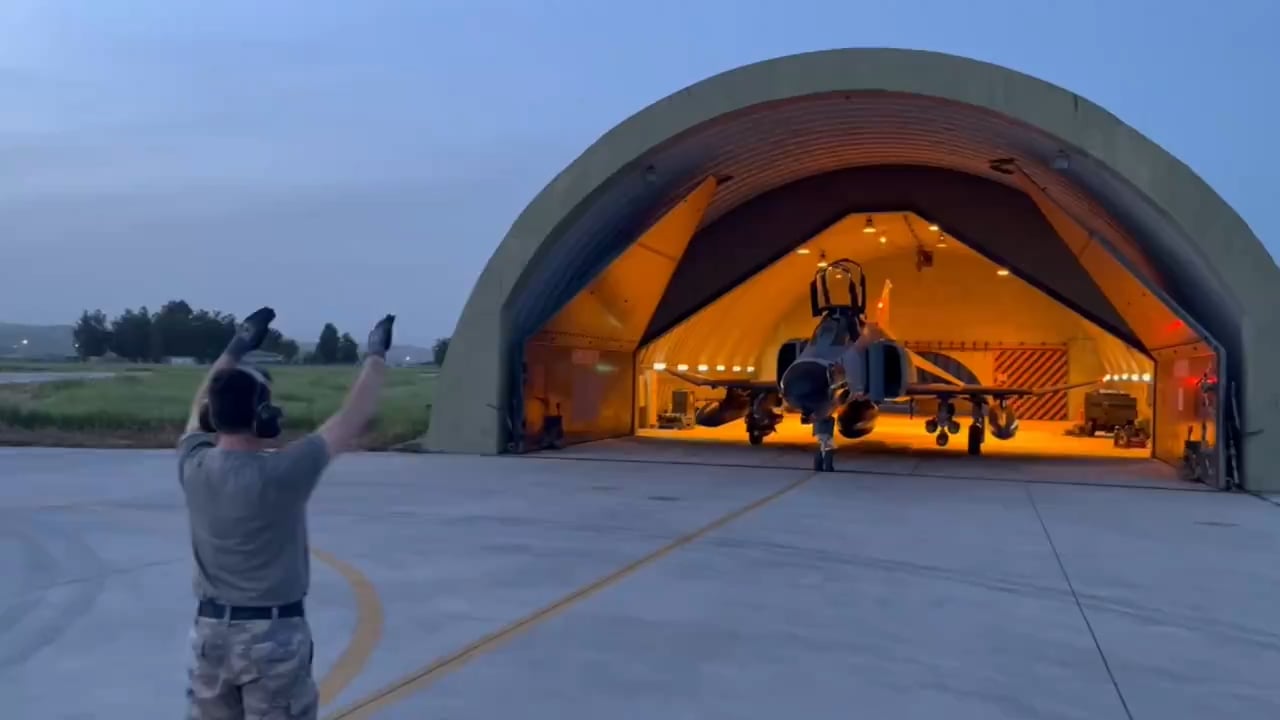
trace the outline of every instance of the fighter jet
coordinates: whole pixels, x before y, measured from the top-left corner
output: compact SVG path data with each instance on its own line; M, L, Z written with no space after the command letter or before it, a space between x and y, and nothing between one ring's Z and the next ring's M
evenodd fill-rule
M788 412L799 414L802 423L811 425L818 444L813 463L814 471L834 471L834 432L855 440L873 432L881 403L931 396L938 399L936 414L925 422L925 432L935 435L937 446L947 446L950 436L961 432L953 401L957 398L969 399L973 412L968 432L968 454L979 455L988 429L999 440L1014 438L1020 425L1007 401L1014 397L1043 395L1097 384L1100 380L1041 388L1007 387L966 384L890 337L887 329L889 284L887 280L878 306L878 322L867 323L866 278L860 263L842 258L817 271L809 286L811 314L819 319L810 337L786 366L779 365L779 380L720 379L669 369L665 372L694 385L725 389L725 398L701 406L694 415L696 424L714 428L743 417L751 445L760 445ZM946 381L942 383L912 383L918 367Z

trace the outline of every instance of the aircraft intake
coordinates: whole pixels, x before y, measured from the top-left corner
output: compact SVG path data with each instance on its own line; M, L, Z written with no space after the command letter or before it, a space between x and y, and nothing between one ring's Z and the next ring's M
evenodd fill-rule
M878 409L874 403L866 400L855 400L842 408L837 417L837 427L840 434L844 437L851 439L863 437L873 431L878 414Z
M902 397L910 380L914 375L913 364L905 347L896 341L882 339L872 343L867 350L866 356L867 372L867 394L875 402Z

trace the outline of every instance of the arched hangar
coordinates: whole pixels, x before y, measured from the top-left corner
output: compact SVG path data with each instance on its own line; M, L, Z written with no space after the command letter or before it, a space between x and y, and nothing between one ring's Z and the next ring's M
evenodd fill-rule
M482 454L519 451L535 444L547 415L558 415L568 442L635 434L671 410L669 364L695 368L706 377L772 378L787 339L807 336L808 282L825 256L863 262L873 300L893 275L895 315L918 319L897 333L907 346L970 377L995 372L981 383L1013 382L1008 374L1104 375L1102 388L1137 398L1154 457L1180 465L1188 435L1212 449L1213 484L1280 492L1280 445L1269 432L1280 426L1280 376L1269 368L1280 354L1280 279L1276 264L1245 222L1192 170L1108 112L1071 92L1006 68L940 53L890 49L845 49L802 54L760 62L714 76L656 102L609 131L552 181L521 214L484 268L456 326L435 399L427 449ZM1066 400L1037 402L1035 410L1065 421L1081 420L1087 403L1074 389ZM1016 318L1041 304L1070 313L1077 323Z

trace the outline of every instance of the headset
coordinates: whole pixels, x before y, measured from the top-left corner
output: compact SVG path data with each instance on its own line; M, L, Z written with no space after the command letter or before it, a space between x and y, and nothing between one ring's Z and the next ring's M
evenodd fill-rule
M271 391L268 378L263 372L248 366L240 366L235 369L244 372L255 378L255 411L250 430L257 438L268 439L277 437L281 432L281 424L284 414L281 408L271 403ZM199 414L199 424L202 431L211 433L218 432L212 417L209 401L206 399L201 406Z

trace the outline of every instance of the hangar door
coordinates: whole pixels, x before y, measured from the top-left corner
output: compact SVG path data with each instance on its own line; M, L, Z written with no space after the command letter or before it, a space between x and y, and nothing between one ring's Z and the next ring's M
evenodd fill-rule
M1065 348L998 349L993 357L995 384L1008 387L1043 387L1068 384L1069 379L1068 352ZM1009 402L1018 417L1027 420L1043 420L1064 421L1069 419L1068 398L1066 391L1047 395L1015 398Z

